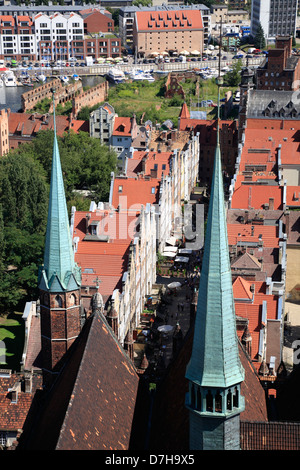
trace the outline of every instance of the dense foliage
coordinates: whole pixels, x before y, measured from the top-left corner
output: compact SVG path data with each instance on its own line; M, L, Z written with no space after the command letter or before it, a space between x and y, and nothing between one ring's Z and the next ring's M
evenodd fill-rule
M24 144L0 159L0 314L16 307L20 301L37 297L37 278L38 266L42 264L44 248L44 241L47 219L49 187L51 169L53 142L53 131L42 131L30 144ZM88 210L91 198L96 201L104 201L108 199L111 172L116 170L117 157L107 146L101 145L100 140L90 138L88 134L83 132L78 134L70 133L58 139L68 207L75 205L78 210ZM82 195L81 190L88 191L88 197Z

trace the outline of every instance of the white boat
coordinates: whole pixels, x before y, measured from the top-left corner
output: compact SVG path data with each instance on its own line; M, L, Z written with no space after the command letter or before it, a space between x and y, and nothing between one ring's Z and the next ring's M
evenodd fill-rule
M37 76L39 77L37 77L39 81L44 82L46 81L47 77L45 75L41 74L39 75Z
M13 72L11 71L6 71L2 76L2 78L6 87L10 87L17 86L17 81L15 76Z
M78 75L79 74L73 74L72 77L73 80L77 81L81 79Z
M131 78L136 81L142 81L146 80L150 82L154 82L155 80L153 76L148 72L144 72L143 70L133 70L130 75Z
M125 82L125 76L124 72L120 69L116 67L114 67L109 70L107 75L108 79L115 83L122 83L124 80Z
M69 79L69 77L67 76L60 76L61 81L64 83L68 83Z

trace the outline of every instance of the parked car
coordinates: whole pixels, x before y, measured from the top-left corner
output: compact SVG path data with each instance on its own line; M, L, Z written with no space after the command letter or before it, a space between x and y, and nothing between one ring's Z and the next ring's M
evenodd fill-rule
M85 67L87 65L83 62L81 63L80 64L81 67Z
M223 60L227 60L227 56L223 56L222 58Z

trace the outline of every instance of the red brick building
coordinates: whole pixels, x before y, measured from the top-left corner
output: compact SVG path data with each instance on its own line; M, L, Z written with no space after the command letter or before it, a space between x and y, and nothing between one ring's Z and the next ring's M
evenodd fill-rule
M80 11L80 14L84 20L84 34L103 32L104 33L110 32L114 32L114 22L110 16L108 11L106 16L96 9L87 9Z
M299 56L292 55L292 37L276 37L276 48L268 51L268 58L266 58L263 65L257 69L257 89L262 90L295 90L299 88L300 70L300 65Z

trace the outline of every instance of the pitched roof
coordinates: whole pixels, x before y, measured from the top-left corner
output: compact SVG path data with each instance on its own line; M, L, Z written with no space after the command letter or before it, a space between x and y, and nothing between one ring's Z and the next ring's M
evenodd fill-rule
M132 178L118 178L116 177L114 181L113 191L111 204L116 209L120 204L122 208L134 209L138 210L142 205L146 206L147 203L154 204L158 204L160 182L160 178L149 178L151 179L141 178L134 179Z
M69 352L69 360L45 400L39 416L32 433L25 442L26 449L43 450L125 450L129 448L139 381L133 365L128 356L118 343L103 315L91 315L86 322L82 331Z
M190 113L187 106L186 102L184 102L181 109L179 116L180 119L189 119L190 117Z
M270 198L274 200L274 209L278 210L282 209L283 197L283 186L265 185L258 185L260 184L248 185L244 184L237 188L235 190L232 196L231 203L231 208L234 209L262 209L270 202Z
M261 238L264 247L272 247L274 248L279 246L279 240L277 232L278 228L275 226L262 225L238 224L227 224L228 236L228 242L230 246L234 245L238 242L242 244L245 243L250 242L257 245L259 241L261 234Z
M235 259L231 264L232 269L255 270L260 270L261 268L261 264L256 257L255 257L247 252L243 254L239 257L240 258Z
M135 15L137 31L145 31L152 30L150 31L177 30L198 30L203 29L202 17L200 10L174 10L162 11L164 10L156 11L153 10L149 11L137 11Z
M114 124L113 132L112 134L116 136L131 136L131 133L132 121L130 117L115 117Z
M238 276L233 283L233 295L235 300L240 299L240 300L249 301L253 300L254 295L252 291L251 290L251 283L247 281L240 276Z
M93 212L76 211L74 217L73 241L76 237L78 240L77 248L75 252L75 261L81 269L81 282L82 286L94 286L97 278L100 279L100 291L105 302L115 289L121 289L122 275L128 270L129 248L134 237L137 236L139 228L139 212L98 210ZM100 238L94 238L87 235L86 222L86 215L89 214L89 226L96 224L97 228L97 232ZM101 241L101 235L106 235L109 239Z
M23 375L17 374L12 374L8 373L8 377L0 377L0 431L15 431L22 430L25 424L34 396L36 389L41 388L41 375L33 375L32 392L24 392L22 383L23 381ZM12 396L10 391L16 383L20 383L21 386L17 398L16 403L12 402Z
M27 113L16 113L10 112L8 116L9 132L10 135L18 134L19 135L35 137L36 133L43 130L54 129L53 115L43 115L36 113L29 114ZM56 118L56 127L57 135L61 136L70 129L77 133L80 131L88 132L89 128L88 121L77 120L75 119L70 120L69 116L59 115Z

